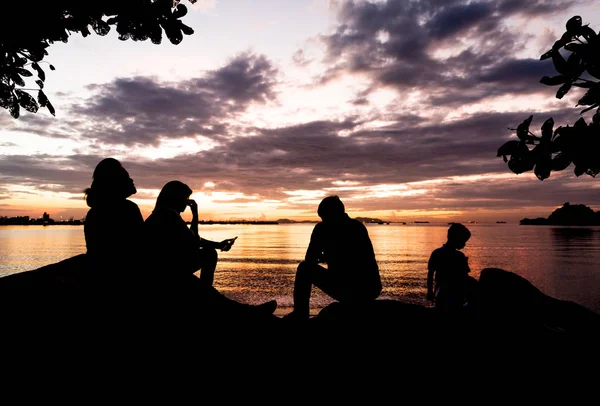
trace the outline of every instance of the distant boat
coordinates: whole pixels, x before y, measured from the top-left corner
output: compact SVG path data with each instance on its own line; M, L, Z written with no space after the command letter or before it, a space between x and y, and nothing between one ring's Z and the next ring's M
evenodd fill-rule
M414 223L421 224L429 223L429 221L414 221Z
M497 224L504 224L507 222L503 221L496 221Z

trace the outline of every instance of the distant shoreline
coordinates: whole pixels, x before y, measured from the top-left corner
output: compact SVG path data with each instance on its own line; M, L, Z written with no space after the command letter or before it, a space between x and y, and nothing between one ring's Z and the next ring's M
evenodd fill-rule
M212 225L216 224L227 225L274 225L281 224L276 221L251 221L242 220L238 221L198 221L198 225ZM187 220L186 224L191 224L191 222Z

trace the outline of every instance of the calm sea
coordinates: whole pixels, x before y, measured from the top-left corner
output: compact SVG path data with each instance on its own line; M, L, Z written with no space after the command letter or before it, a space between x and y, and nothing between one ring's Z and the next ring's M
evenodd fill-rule
M600 227L584 227L522 226L515 224L468 224L472 237L463 251L468 256L473 276L477 278L482 268L497 267L514 272L526 278L544 293L556 298L574 301L600 313ZM282 224L278 225L201 225L200 232L205 239L219 240L235 236L239 237L231 251L221 253L215 280L216 287L226 295L242 302L253 303L276 299L280 307L278 311L285 313L292 304L293 282L297 265L303 258L314 224ZM448 224L367 224L379 265L384 287L382 297L429 305L425 300L427 261L432 250L444 243ZM1 226L0 231L0 276L34 269L86 251L82 226ZM332 301L314 288L311 303L313 313Z

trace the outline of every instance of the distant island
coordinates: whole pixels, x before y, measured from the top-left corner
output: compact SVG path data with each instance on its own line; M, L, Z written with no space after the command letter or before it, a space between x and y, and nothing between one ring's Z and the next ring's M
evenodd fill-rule
M82 220L76 220L71 217L67 220L56 220L52 219L48 213L44 212L41 218L30 218L30 216L20 216L12 217L0 216L0 225L45 225L80 225L84 224Z
M385 221L377 218L359 217L356 217L355 219L362 222L363 223L368 223L383 224L387 224L391 223L389 221Z
M385 221L377 218L361 217L356 217L355 219L363 223L374 224L390 224L390 222L389 221ZM279 224L283 224L306 223L315 223L319 221L315 220L301 220L301 221L286 219L281 219L277 220L278 225Z
M557 209L547 218L535 218L533 219L525 218L520 221L520 225L550 225L573 226L589 226L600 225L600 211L595 211L589 207L582 204L576 204L572 205L567 201L562 207Z
M265 225L280 224L276 221L252 220L232 220L222 221L204 220L200 220L197 224L204 225L212 225L216 224L229 225ZM190 224L189 220L187 223Z
M279 224L286 224L305 223L315 223L318 221L316 220L300 220L302 221L287 219L278 219L277 222Z

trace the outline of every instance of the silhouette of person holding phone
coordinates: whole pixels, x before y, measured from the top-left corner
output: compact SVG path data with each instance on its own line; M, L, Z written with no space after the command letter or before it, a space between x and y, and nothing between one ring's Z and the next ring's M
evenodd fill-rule
M366 227L359 221L348 216L343 203L338 196L328 196L322 200L318 207L318 215L323 220L314 227L304 261L299 264L295 279L293 298L294 304L294 310L283 318L290 320L309 320L309 306L311 291L313 284L334 299L341 303L353 305L360 305L375 300L380 294L382 290L382 285L373 247ZM321 262L327 264L327 268L320 266Z
M202 313L206 317L212 320L225 319L253 319L257 317L265 319L278 318L273 315L278 303L274 300L257 305L251 305L235 301L221 294L213 285L218 258L217 250L230 251L237 237L217 242L202 238L198 231L198 208L196 202L190 199L192 188L177 180L165 184L158 196L154 210L144 222L144 234L146 249L146 257L151 276L163 292L166 290L169 294L169 301ZM188 206L192 211L192 219L190 228L180 215ZM200 269L200 278L194 274Z

